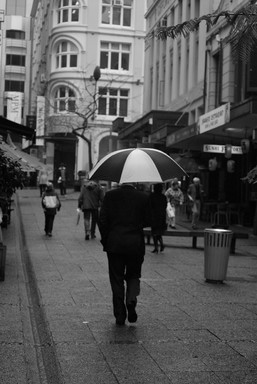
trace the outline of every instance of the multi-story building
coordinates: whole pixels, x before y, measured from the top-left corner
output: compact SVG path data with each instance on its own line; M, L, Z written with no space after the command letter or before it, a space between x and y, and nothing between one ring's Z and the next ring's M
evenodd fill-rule
M156 146L164 150L180 162L192 177L197 174L203 182L207 199L218 201L243 202L253 196L247 185L242 183L241 178L246 175L252 158L256 159L256 104L255 100L257 93L256 82L256 52L252 53L250 61L246 63L231 54L231 45L228 41L232 28L226 17L220 16L213 25L207 24L201 16L209 17L213 13L219 14L224 10L232 15L251 2L243 0L222 0L218 1L196 0L148 0L146 16L145 72L144 95L144 113L139 119L119 132L119 140L128 142L135 137L149 145ZM184 36L178 33L176 38L165 37L166 27L180 26L188 20L199 20L198 27ZM253 212L250 201L247 210ZM250 214L246 220L251 221ZM213 14L212 21L216 18Z
M4 135L6 128L13 132L12 139L22 145L21 138L26 131L25 125L29 124L28 120L30 105L30 70L31 46L30 23L30 13L32 0L0 0L0 93L0 115L9 120L2 120L1 124L3 128L0 133ZM13 121L12 125L9 121ZM31 138L31 134L27 135ZM19 131L19 125L21 126Z
M117 133L113 131L113 121L117 119L125 124L133 121L142 114L143 104L144 41L145 35L144 13L146 9L145 0L57 0L34 0L31 13L33 29L31 93L31 114L37 115L37 145L45 154L47 163L53 163L54 175L60 163L66 163L69 181L73 181L79 171L87 171L108 151L116 148L117 140Z

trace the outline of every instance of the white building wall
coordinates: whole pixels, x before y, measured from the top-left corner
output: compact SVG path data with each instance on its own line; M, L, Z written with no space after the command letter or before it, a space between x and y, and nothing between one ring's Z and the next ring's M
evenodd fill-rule
M31 54L30 15L31 5L33 0L27 0L23 15L18 14L16 15L9 15L6 7L7 3L6 0L0 0L0 9L4 16L4 21L0 25L0 77L2 81L0 81L0 115L6 116L8 100L7 101L8 93L5 88L5 80L16 81L20 81L24 82L24 90L21 95L22 99L23 116L20 122L25 125L26 123L26 116L30 114L29 108L30 100L30 58ZM6 59L6 55L12 55L25 56L25 66L17 65L7 65ZM7 30L17 30L25 33L25 39L7 38L6 33Z
M117 43L131 43L130 66L129 72L119 71L101 70L101 76L96 87L107 87L122 89L129 89L128 112L125 122L135 121L142 113L143 103L144 64L144 40L145 36L144 15L146 9L145 0L135 0L132 17L132 28L121 28L121 26L114 26L101 24L102 0L89 1L81 0L80 18L78 23L57 23L56 6L57 2L47 0L43 1L35 0L34 5L35 20L34 25L33 65L32 86L36 93L44 93L49 101L47 133L65 132L72 132L71 128L67 128L67 118L55 115L52 101L55 90L61 85L69 85L80 98L80 107L83 114L87 113L89 104L92 103L92 97L95 91L95 82L91 80L95 66L100 65L100 53L101 41ZM119 116L101 115L96 113L93 120L88 118L88 128L86 132L87 138L92 141L92 149L93 163L97 163L99 152L96 144L103 135L109 136L113 120ZM63 39L72 42L79 50L78 68L56 68L56 47ZM77 169L88 169L88 165L84 155L88 150L87 142L78 139L77 162ZM40 83L41 73L46 73L46 80L44 84ZM46 62L42 61L40 57L44 57ZM35 104L31 107L35 109ZM53 118L55 123L52 123Z
M159 48L163 46L163 42L155 37L148 38L146 48L144 97L144 115L153 109L174 110L181 110L187 112L195 119L200 112L203 104L204 69L206 44L206 27L205 23L201 23L198 32L190 33L187 38L179 37L173 40L169 37L167 38L165 55ZM164 17L167 16L167 26L175 25L187 20L209 13L212 9L212 2L209 0L184 0L180 1L176 0L171 1L161 0L159 1L149 1L146 15L147 35L155 30L161 24ZM159 69L161 69L164 55L165 57L165 70L164 105L158 104L158 86L156 78L156 63L159 63ZM149 94L151 79L151 68L153 73L153 91ZM159 81L163 74L159 70ZM153 57L150 55L153 50Z

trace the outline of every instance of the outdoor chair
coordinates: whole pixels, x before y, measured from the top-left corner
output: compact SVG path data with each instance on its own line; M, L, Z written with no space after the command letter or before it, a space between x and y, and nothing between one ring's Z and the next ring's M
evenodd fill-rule
M223 226L228 227L229 225L229 217L228 208L228 204L224 202L225 203L218 203L217 206L217 210L214 214L213 226Z

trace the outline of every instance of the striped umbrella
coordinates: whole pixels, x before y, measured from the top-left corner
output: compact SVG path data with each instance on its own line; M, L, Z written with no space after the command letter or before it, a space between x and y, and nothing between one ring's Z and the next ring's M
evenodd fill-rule
M177 162L164 152L153 148L131 148L114 151L110 153L100 160L90 172L89 175L89 179L103 180L121 183L161 183L176 177L187 176L187 174L181 166Z

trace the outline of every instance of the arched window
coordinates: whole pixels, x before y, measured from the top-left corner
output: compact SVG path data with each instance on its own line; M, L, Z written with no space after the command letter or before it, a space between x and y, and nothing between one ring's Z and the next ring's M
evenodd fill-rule
M75 112L76 108L76 101L75 92L70 88L66 86L60 86L56 91L54 97L54 113L73 112Z
M78 50L75 44L65 41L63 41L58 45L56 55L56 68L72 68L77 67Z
M77 0L59 0L58 4L58 8L57 12L58 16L58 24L68 22L78 22L79 20L79 14L80 2Z

